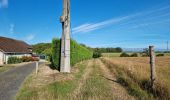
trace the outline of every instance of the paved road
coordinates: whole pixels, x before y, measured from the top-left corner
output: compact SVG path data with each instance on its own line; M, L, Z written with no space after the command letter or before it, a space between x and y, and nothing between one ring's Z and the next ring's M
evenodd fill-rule
M34 68L35 70L35 63L30 63L28 64L22 65L18 67L16 67L6 72L2 73L0 73L0 100L12 100L16 94L19 89L19 88L24 80L33 70Z

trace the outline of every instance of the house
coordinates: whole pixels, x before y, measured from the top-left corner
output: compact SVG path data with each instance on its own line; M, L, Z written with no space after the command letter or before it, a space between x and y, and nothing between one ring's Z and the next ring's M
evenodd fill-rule
M10 57L19 57L28 56L32 56L32 47L23 41L13 39L9 38L3 37L0 36L0 65L7 64L9 56Z

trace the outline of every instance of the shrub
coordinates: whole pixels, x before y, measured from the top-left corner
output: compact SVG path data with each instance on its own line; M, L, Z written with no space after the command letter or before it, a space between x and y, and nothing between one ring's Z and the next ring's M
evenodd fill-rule
M138 57L138 54L136 53L134 53L129 56L131 57Z
M95 51L93 53L93 58L97 58L101 57L101 52Z
M121 54L120 57L130 57L129 54L128 54L124 52L124 53Z
M9 63L7 64L14 64L21 63L23 61L19 58L15 57L9 57L7 62Z
M24 56L21 58L22 62L28 62L32 61L32 57Z
M164 56L164 54L162 53L160 54L155 55L158 57Z
M50 48L47 49L42 52L42 53L46 55L47 56L46 60L49 61L51 61L52 57L52 49Z

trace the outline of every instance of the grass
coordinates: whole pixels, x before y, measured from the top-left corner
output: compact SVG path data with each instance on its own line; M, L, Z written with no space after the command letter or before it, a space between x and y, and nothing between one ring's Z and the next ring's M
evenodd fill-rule
M94 70L93 68L93 74L92 72L90 76L92 77L89 77L88 81L86 81L82 87L81 91L77 97L79 98L77 99L84 100L113 100L114 98L112 89L110 87L108 80L102 77L101 74L102 73L101 70L97 64L94 64L93 66Z
M0 73L3 72L4 72L11 69L15 67L14 65L3 65L5 66L1 66L0 69Z
M33 76L33 74L29 75L26 79L26 80L21 87L22 87L22 90L21 88L19 92L16 96L15 99L18 100L30 100L30 96L32 98L36 98L38 94L38 89L31 87L31 84L30 84L32 80Z
M170 72L170 57L160 57L156 58L156 74L157 72L156 85L155 83L156 88L152 91L151 92L150 85L150 78L149 80L150 75L149 58L145 57L139 57L137 58L102 58L102 60L110 69L111 70L115 72L115 73L117 76L117 78L122 85L126 87L130 94L136 96L136 98L141 99L153 99L153 95L154 97L154 98L166 100L166 99L170 99L170 78L169 80ZM115 71L113 70L117 70Z
M120 57L120 54L122 53L102 53L102 56L105 57Z
M25 81L23 85L20 90L15 99L18 100L62 100L90 100L95 99L106 100L110 100L114 99L113 93L111 88L110 88L108 80L102 77L101 74L101 70L97 64L95 59L90 61L91 62L89 66L88 63L88 61L85 61L78 64L75 67L71 68L75 71L73 73L69 74L61 74L59 73L60 76L56 76L59 77L61 77L61 75L63 79L65 79L65 76L70 75L68 76L73 76L71 79L63 80L57 80L54 82L50 84L47 84L42 87L38 87L34 86L33 78L34 74L34 73L29 76ZM90 67L91 69L91 70L89 74L87 74L87 65L89 69ZM85 76L86 73L86 78L84 78ZM77 88L80 87L80 89Z
M50 84L46 84L45 86L41 87L35 87L33 81L32 83L33 79L32 77L35 76L35 73L31 74L25 81L23 85L20 90L15 99L18 100L34 100L39 98L42 99L48 100L51 99L49 100L62 99L69 99L70 97L69 95L74 91L77 86L78 82L81 78L84 73L85 66L85 62L81 63L80 63L76 65L76 69L78 69L79 70L74 73L68 74L62 74L62 77L63 79L67 76L69 75L73 75L75 77L72 79L68 80L62 80L61 78L61 82L60 80L55 80L57 81Z

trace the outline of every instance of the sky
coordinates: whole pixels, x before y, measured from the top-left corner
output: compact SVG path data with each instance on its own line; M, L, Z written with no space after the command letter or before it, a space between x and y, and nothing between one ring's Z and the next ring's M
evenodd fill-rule
M165 49L167 48L167 41L170 41L170 0L71 0L71 37L77 41L77 42L85 44L92 47L111 47L134 48L144 48L150 45L154 45L156 48ZM61 24L59 19L62 13L62 0L0 0L0 36L12 38L25 41L30 44L43 43L51 42L52 38L60 38L62 33L61 28Z

